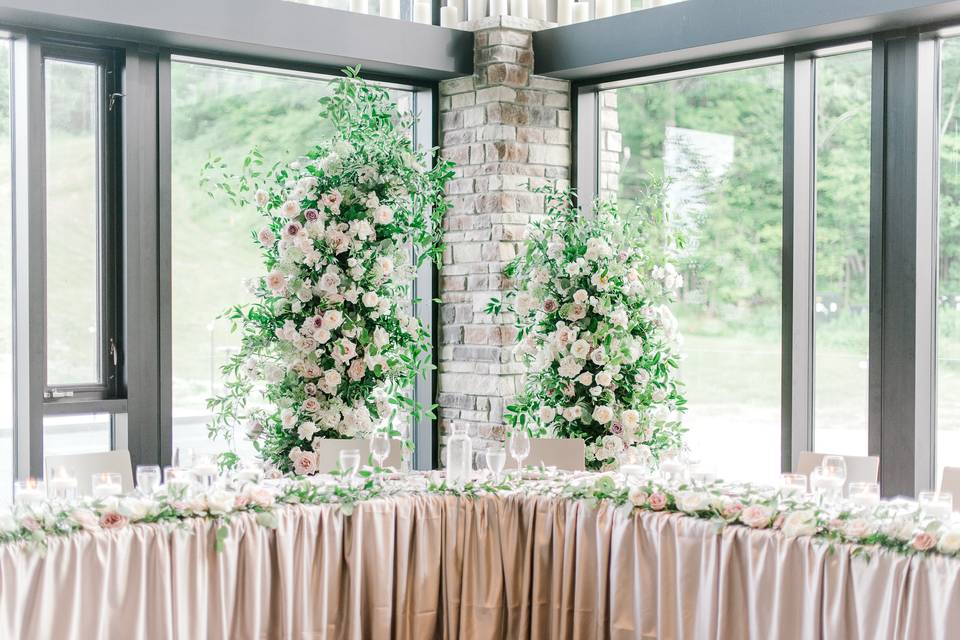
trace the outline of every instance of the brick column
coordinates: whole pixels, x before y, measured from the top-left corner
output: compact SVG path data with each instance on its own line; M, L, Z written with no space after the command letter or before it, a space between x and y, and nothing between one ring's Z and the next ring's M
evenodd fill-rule
M598 196L605 200L616 200L619 193L619 180L621 169L621 156L623 152L622 137L619 127L617 95L615 91L605 91L600 93L599 114L599 144L598 157L600 165L599 170Z
M571 159L571 122L569 82L533 75L532 32L547 25L536 21L504 16L460 24L460 28L475 31L475 75L440 82L441 153L457 163L457 177L449 183L448 192L453 206L447 217L445 232L447 249L440 275L441 318L440 323L439 394L441 439L445 437L452 419L469 422L478 447L503 436L502 417L505 404L518 388L521 368L511 355L516 336L511 317L492 318L483 312L490 298L502 296L511 286L501 271L514 256L531 219L543 213L543 198L527 189L551 182L568 182Z

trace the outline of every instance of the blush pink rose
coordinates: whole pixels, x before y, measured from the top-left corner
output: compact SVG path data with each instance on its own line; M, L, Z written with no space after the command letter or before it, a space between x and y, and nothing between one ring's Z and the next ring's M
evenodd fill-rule
M113 512L107 512L102 515L100 519L100 526L105 529L113 529L125 527L128 523L128 519L119 513Z
M661 511L667 506L667 496L661 492L654 492L649 496L648 503L651 509L655 511Z
M724 518L730 519L735 517L742 512L744 508L741 503L734 501L726 502L722 505L721 513Z
M254 485L250 485L246 492L246 494L251 502L256 505L264 508L273 506L275 499L274 494L267 488Z
M937 538L932 533L926 532L921 532L914 537L911 543L911 546L918 551L925 552L933 548L937 542Z
M308 475L316 472L318 465L317 457L316 453L308 452L302 452L294 462L294 469L296 474L301 475Z
M250 501L249 497L243 494L239 494L235 496L234 503L234 510L240 510L244 509L249 505Z
M744 524L752 528L759 529L766 528L770 524L772 517L772 510L768 507L761 505L751 505L742 511L740 515L740 521Z

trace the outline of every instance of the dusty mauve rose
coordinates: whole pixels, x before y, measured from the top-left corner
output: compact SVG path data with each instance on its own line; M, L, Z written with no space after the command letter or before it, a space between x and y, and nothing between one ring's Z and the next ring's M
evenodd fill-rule
M916 535L911 542L911 546L918 551L924 552L933 548L937 542L936 536L928 532L921 532Z
M623 426L620 422L612 421L610 428L610 432L615 435L622 435L624 431Z
M294 462L294 469L296 474L301 475L307 475L316 472L317 468L317 457L315 453L309 452L302 452Z
M552 313L556 311L559 305L555 299L551 298L547 298L543 304L543 310L548 313Z
M316 209L310 208L305 211L304 214L305 218L309 221L315 221L319 218L319 214Z
M298 222L290 222L285 228L285 233L289 236L295 236L299 233L302 228Z
M667 496L661 492L654 492L649 496L648 503L651 509L658 511L663 510L667 504Z
M128 524L128 519L120 514L115 512L107 512L102 515L100 519L100 527L107 529L122 528Z

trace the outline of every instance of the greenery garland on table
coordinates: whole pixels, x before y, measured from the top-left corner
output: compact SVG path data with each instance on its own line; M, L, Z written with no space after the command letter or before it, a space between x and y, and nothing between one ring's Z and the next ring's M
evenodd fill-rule
M725 526L744 526L752 529L778 531L787 537L810 536L825 542L852 544L851 554L869 559L873 549L884 549L905 555L936 554L954 557L960 555L960 522L926 517L913 501L885 501L870 509L849 502L820 504L809 496L783 493L772 488L716 482L706 485L667 485L657 481L631 478L617 474L524 472L524 478L506 477L497 481L485 474L461 487L448 486L441 472L384 478L376 469L364 468L353 481L332 476L326 479L289 477L252 483L235 478L211 488L187 495L162 488L157 494L47 502L31 505L15 505L12 511L0 511L0 543L22 544L28 549L44 550L50 537L61 537L84 531L116 530L137 524L156 524L181 527L196 517L217 521L215 545L219 551L228 539L227 521L240 514L252 514L261 526L276 528L276 509L288 505L336 505L348 517L361 502L379 498L418 495L456 495L470 499L488 495L533 495L586 502L591 509L607 505L616 509L621 517L630 517L637 511L676 513L714 523L719 534Z
M661 450L679 447L684 430L679 419L687 404L676 376L679 326L668 305L684 282L680 273L652 248L660 247L666 252L682 246L682 240L670 233L661 188L651 189L632 211L623 215L614 203L597 201L590 216L581 212L571 191L547 188L539 190L545 198L546 216L530 225L524 249L504 270L517 286L502 300L492 299L486 310L494 315L506 310L514 315L519 337L516 353L527 369L523 391L507 409L505 418L509 425L566 438L583 438L586 443L586 466L591 469L615 468L623 451L635 448L643 457L657 456Z
M254 284L255 303L233 308L228 314L242 335L242 346L223 368L226 391L207 402L214 415L210 434L230 436L243 425L260 453L282 471L308 475L317 472L316 439L363 437L398 413L417 418L431 411L412 400L406 391L425 370L432 368L430 335L411 311L410 286L421 263L442 258L442 218L446 210L445 183L453 177L452 163L434 157L436 150L415 150L410 136L415 117L399 109L386 90L358 78L359 68L345 70L346 77L333 81L333 94L320 100L320 117L333 123L335 134L298 160L263 171L263 157L255 150L246 158L242 175L230 175L221 161L208 162L206 173L222 173L213 180L237 206L255 204L265 223L252 239L261 246L266 274ZM255 407L249 402L255 391L263 393L266 403ZM237 458L228 453L223 462L230 466Z

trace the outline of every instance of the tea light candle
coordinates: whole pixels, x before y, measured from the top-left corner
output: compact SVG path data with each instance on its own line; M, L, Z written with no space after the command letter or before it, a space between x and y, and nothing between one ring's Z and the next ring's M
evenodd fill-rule
M104 498L112 496L119 496L122 492L122 488L120 484L111 482L107 482L98 484L93 487L93 496L96 498Z
M16 503L25 505L38 503L43 501L44 495L42 484L33 478L29 478L25 481L16 483L15 500Z
M57 498L67 498L73 495L76 491L78 484L77 479L62 469L57 471L54 475L47 483L48 490L52 497Z
M467 19L471 21L480 19L486 16L486 4L487 0L468 0L468 14Z
M491 16L501 16L509 14L509 7L508 0L490 0L491 12Z
M528 18L528 4L527 0L510 0L510 15L523 18Z
M615 10L617 14L622 14L630 12L632 9L632 0L615 0Z
M595 16L597 19L609 17L609 16L613 15L613 0L596 0L596 7Z
M381 17L396 19L400 19L401 16L400 11L400 0L380 0L379 13Z
M572 20L575 24L589 20L589 2L574 2L572 6Z
M557 23L560 25L567 25L572 23L573 19L573 0L558 0L557 9Z
M365 14L368 13L368 0L349 0L349 10L352 12L361 13Z
M206 477L216 476L218 471L217 464L210 462L204 462L195 465L193 469L195 473L201 476Z
M415 22L423 24L432 24L432 5L428 2L417 1L414 5L414 9L413 13Z
M440 8L440 26L450 28L454 26L458 23L458 19L457 8L452 6L445 6Z
M530 18L535 20L546 21L547 19L546 4L546 0L529 0L528 5L528 13Z

